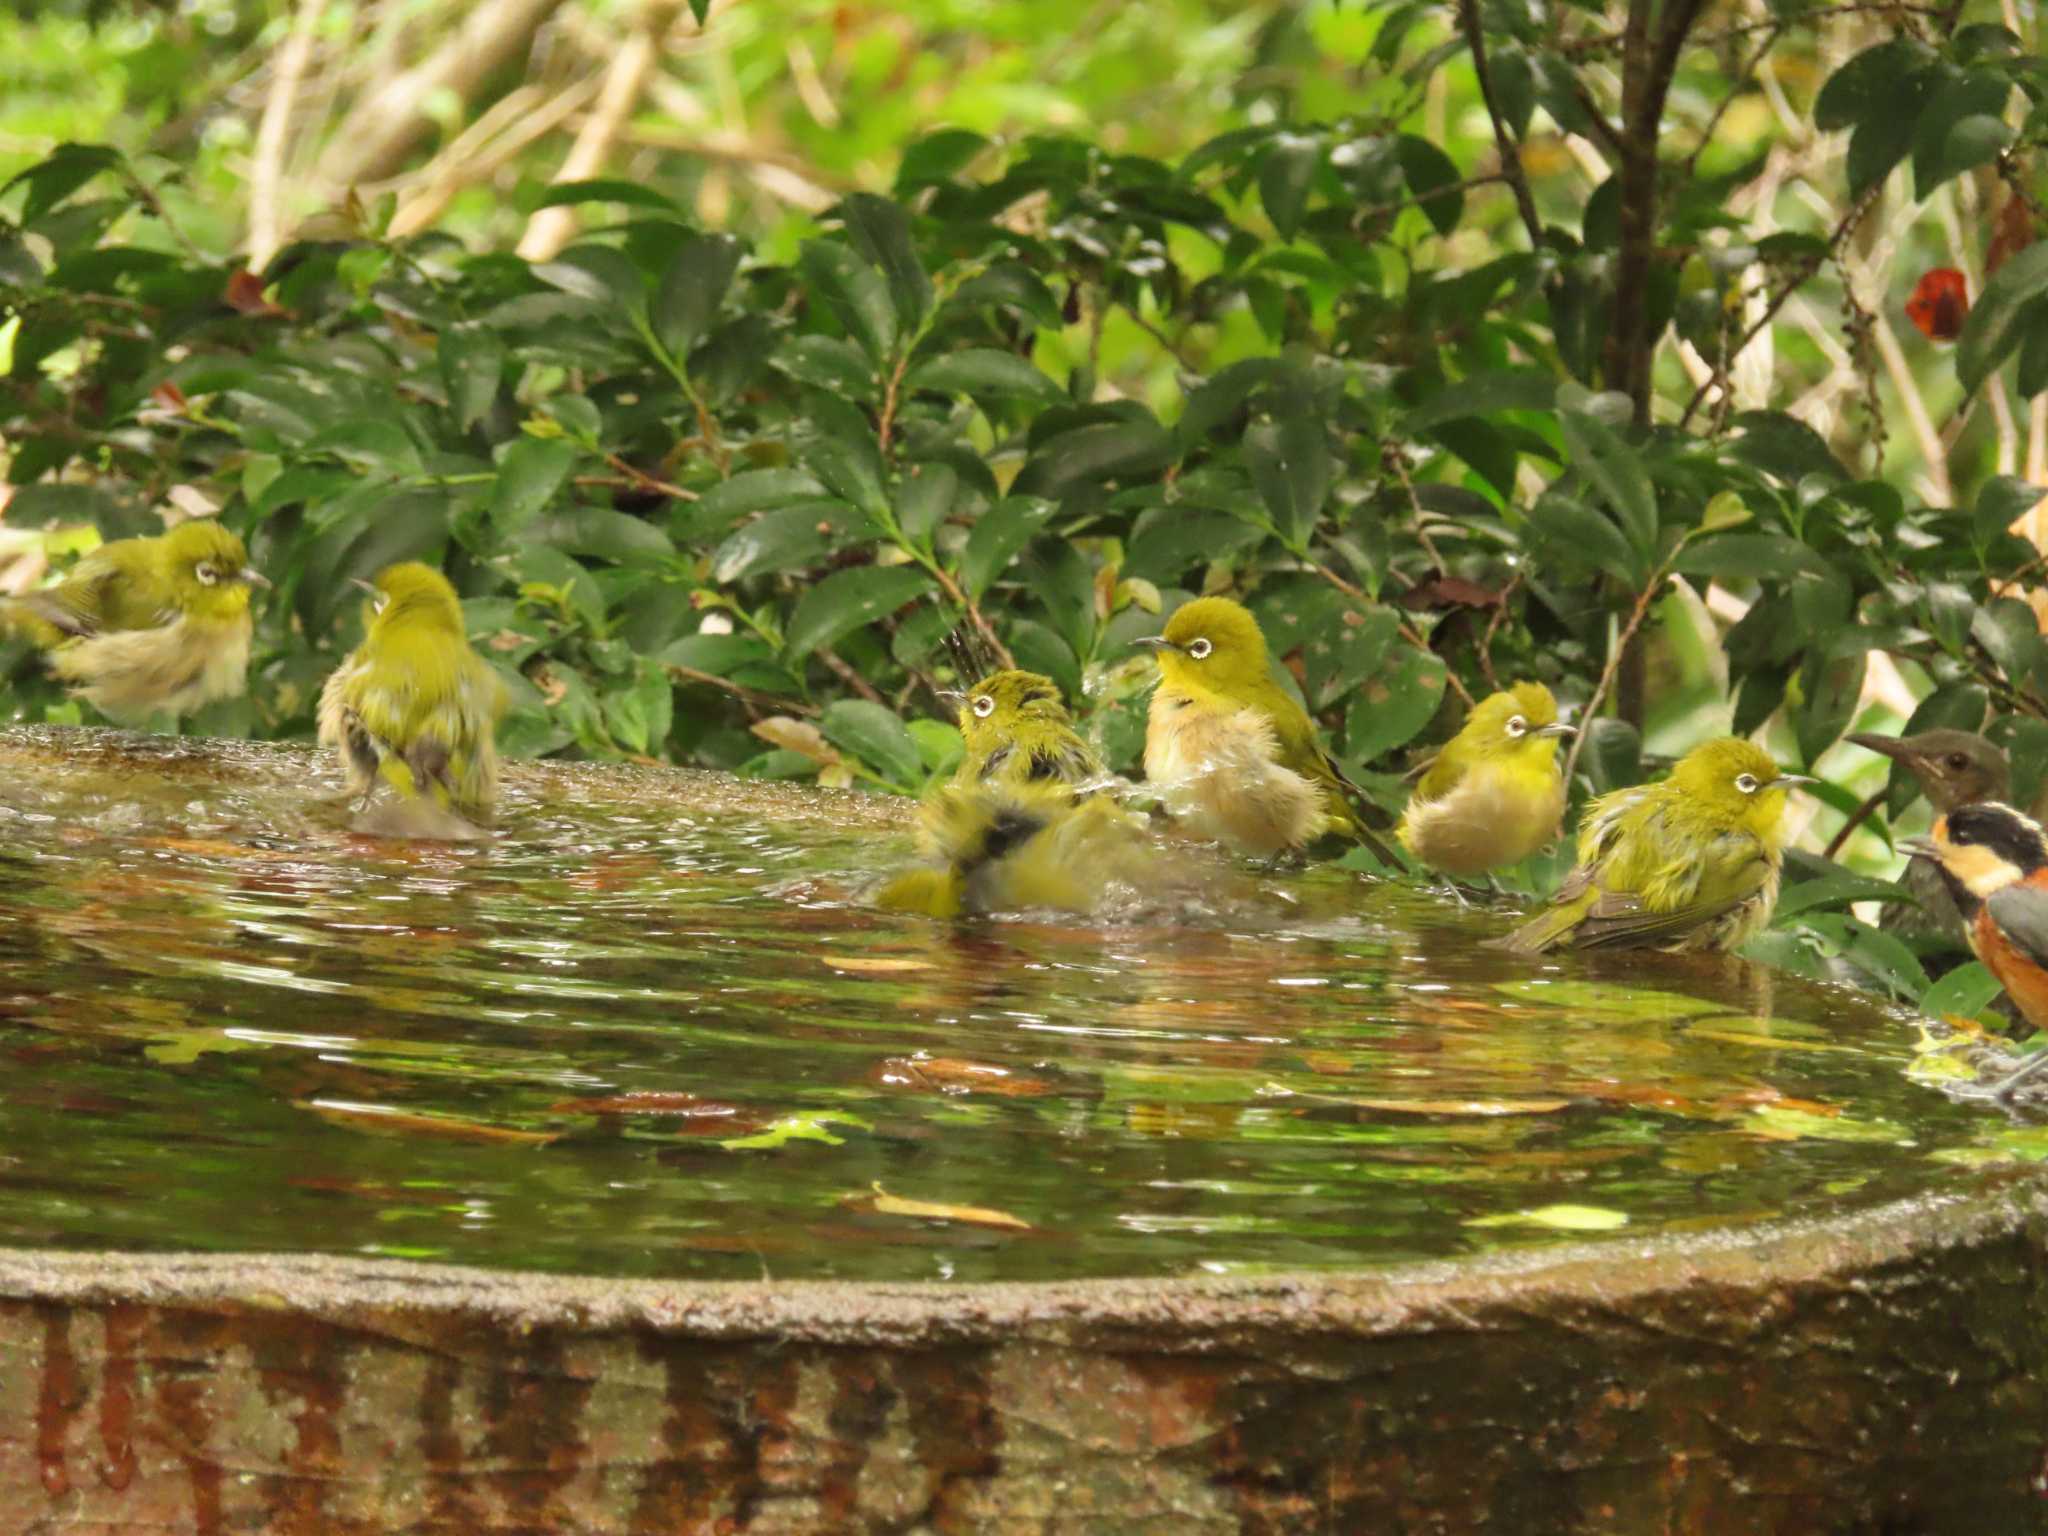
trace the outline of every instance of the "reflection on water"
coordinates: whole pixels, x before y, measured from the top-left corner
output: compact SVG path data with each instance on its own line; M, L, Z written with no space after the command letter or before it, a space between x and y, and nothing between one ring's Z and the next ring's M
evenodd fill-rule
M866 910L861 894L908 855L901 809L649 772L514 768L501 837L485 848L431 848L351 840L309 795L332 791L325 763L289 749L145 742L152 765L122 766L108 734L0 733L0 1241L17 1244L347 1252L638 1276L1056 1277L1344 1266L1578 1237L1736 1222L1899 1196L1984 1153L1989 1119L1904 1080L1913 1029L1859 998L1708 960L1527 961L1475 946L1505 920L1324 868L1205 926L940 925Z

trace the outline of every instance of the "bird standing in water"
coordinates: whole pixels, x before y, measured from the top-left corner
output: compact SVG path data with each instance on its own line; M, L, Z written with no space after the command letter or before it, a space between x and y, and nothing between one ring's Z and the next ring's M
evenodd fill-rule
M112 541L84 556L60 584L0 603L0 622L47 651L51 673L109 718L133 725L158 712L184 714L243 692L253 626L250 610L251 588L270 584L249 566L243 540L210 517L189 520L161 535Z
M459 599L442 573L416 561L387 567L367 589L364 640L330 676L321 694L318 738L340 754L350 793L361 798L365 812L380 782L395 791L398 808L387 817L358 819L357 829L393 836L458 838L479 835L471 823L488 815L496 792L495 720L504 708L503 685L468 643Z
M1741 945L1765 926L1777 899L1786 833L1784 822L1789 787L1815 782L1806 776L1782 772L1761 746L1733 737L1709 741L1685 755L1666 781L1610 792L1591 803L1580 828L1577 863L1546 909L1499 942L1506 949L1534 953L1560 946L1654 948L1670 952L1726 951Z
M2048 840L2039 824L2005 804L1983 803L1958 808L1938 818L1929 837L1902 843L1917 862L1931 865L1945 885L1961 918L1972 951L2003 987L2023 1018L2037 1029L2048 1027ZM2048 1066L2048 1051L2037 1055L1987 1091L2001 1099Z
M1393 854L1366 828L1347 796L1359 796L1318 743L1312 718L1272 677L1266 640L1251 612L1228 598L1190 600L1171 615L1161 636L1137 642L1157 649L1161 676L1150 703L1144 758L1146 778L1156 786L1167 814L1197 838L1222 842L1246 854L1268 858L1304 848L1331 833L1364 844L1385 864L1397 865Z
M1075 728L1056 684L1040 674L1008 669L988 676L960 698L958 720L966 753L954 775L954 782L1016 784L1046 781L1077 785L1105 777L1105 770L1093 749Z
M1567 794L1557 755L1558 740L1574 733L1574 727L1559 722L1556 702L1547 686L1525 681L1485 698L1423 773L1402 816L1397 835L1402 845L1424 863L1454 877L1479 875L1522 860L1557 836Z

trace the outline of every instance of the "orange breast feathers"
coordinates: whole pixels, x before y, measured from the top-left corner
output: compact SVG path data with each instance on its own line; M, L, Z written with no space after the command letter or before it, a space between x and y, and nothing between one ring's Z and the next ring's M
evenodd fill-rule
M2025 1019L2037 1028L2048 1028L2048 968L2011 938L1999 924L1988 903L1975 914L1970 927L1971 944L1978 957L2004 987Z

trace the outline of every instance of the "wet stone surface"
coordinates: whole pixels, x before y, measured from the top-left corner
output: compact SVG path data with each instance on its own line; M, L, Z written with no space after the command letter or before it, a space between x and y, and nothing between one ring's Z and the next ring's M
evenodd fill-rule
M1212 898L1106 925L1000 920L956 928L872 911L867 893L911 855L903 803L663 770L513 764L499 835L481 848L389 843L347 836L330 766L305 750L80 731L0 731L0 1044L11 1070L0 1164L0 1244L375 1255L618 1277L1008 1279L1263 1273L1457 1257L1614 1231L1641 1237L1873 1206L1944 1184L1960 1164L2039 1155L2025 1133L1908 1080L1913 1025L1863 998L1736 965L1659 958L1527 960L1478 947L1511 918L1331 868L1260 880L1219 870Z

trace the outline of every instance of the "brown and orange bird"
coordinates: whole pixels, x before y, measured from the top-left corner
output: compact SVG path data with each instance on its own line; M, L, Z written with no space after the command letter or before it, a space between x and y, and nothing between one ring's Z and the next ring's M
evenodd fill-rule
M1914 858L1934 863L1960 914L1971 950L2006 990L2022 1017L2037 1029L2048 1028L2048 838L2041 825L2007 805L1990 802L1958 808L1938 818L1927 838L1906 839L1902 845ZM2042 1052L1987 1090L1992 1098L2007 1099L2019 1085L2048 1067L2048 1052Z

